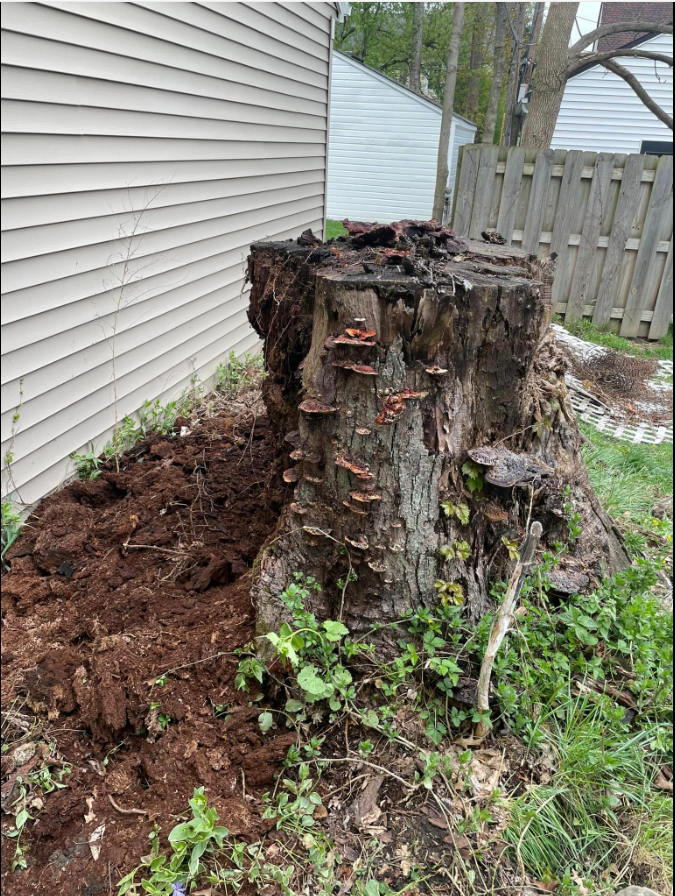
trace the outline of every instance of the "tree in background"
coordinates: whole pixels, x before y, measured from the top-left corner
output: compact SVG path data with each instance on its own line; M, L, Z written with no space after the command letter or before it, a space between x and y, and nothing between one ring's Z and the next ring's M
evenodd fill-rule
M475 122L478 117L482 70L484 63L489 19L494 16L494 4L483 3L478 5L471 29L471 40L468 81L464 108L466 116Z
M422 49L423 49L424 15L425 12L424 3L413 3L413 28L409 82L409 87L417 93L421 93Z
M453 15L452 32L450 36L446 69L446 79L442 105L442 113L439 143L436 182L432 215L435 220L442 221L445 203L445 192L447 185L449 172L448 157L457 75L458 63L464 25L466 3L456 1L453 5Z
M567 80L584 66L598 64L625 80L649 109L672 130L674 120L651 97L631 72L616 61L616 57L631 57L648 59L674 66L672 57L640 47L622 48L598 52L586 52L603 37L624 32L635 32L653 34L673 33L673 26L635 21L603 25L586 34L570 48L570 40L579 4L558 2L551 4L537 55L529 113L526 119L522 140L524 147L543 148L550 146L561 105Z
M495 131L499 106L502 93L506 64L506 40L507 14L506 3L496 3L493 70L488 103L483 123L482 136L483 142L493 143Z

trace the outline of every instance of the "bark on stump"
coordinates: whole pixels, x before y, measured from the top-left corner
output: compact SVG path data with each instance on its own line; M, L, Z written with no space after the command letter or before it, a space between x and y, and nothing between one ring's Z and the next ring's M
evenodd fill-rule
M286 612L278 597L297 571L314 576L324 587L313 608L321 618L342 618L356 636L396 622L404 612L438 602L437 581L455 583L473 620L493 606L490 585L509 576L512 563L503 539L520 542L530 513L543 524L545 545L568 544L569 552L551 578L561 594L578 591L628 563L619 533L601 508L589 482L580 452L580 436L566 398L563 359L549 334L551 269L516 249L485 243L464 244L434 223L404 223L373 228L354 226L352 235L322 246L306 235L297 242L254 244L248 264L252 288L249 318L265 341L265 401L288 457L285 479L296 486L275 534L259 557L253 588L261 632L277 629ZM471 493L461 467L469 460L486 476L483 489ZM445 501L469 507L470 522L441 508ZM581 536L571 542L568 523L571 514L580 514ZM464 542L470 548L443 559L439 549ZM383 647L398 640L394 627L376 635ZM351 569L358 578L342 589Z

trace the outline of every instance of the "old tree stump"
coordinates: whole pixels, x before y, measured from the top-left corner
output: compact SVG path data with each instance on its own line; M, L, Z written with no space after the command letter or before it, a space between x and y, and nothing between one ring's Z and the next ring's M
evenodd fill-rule
M321 618L342 618L356 636L372 631L374 625L395 623L405 611L435 604L442 597L463 602L473 620L492 607L491 584L509 577L512 562L506 542L520 543L530 514L544 526L543 546L562 554L562 563L550 573L553 588L563 595L579 591L628 563L621 539L593 493L580 452L580 435L565 396L564 361L547 330L553 311L549 300L552 263L538 261L515 249L490 243L465 243L433 222L401 222L395 225L349 225L350 234L323 246L308 233L296 242L254 244L248 265L252 288L249 318L265 342L265 401L285 455L285 480L295 486L275 534L259 557L253 588L261 633L278 628L286 613L279 596L296 571L315 576L324 587L314 608ZM398 638L393 626L378 634L383 649Z

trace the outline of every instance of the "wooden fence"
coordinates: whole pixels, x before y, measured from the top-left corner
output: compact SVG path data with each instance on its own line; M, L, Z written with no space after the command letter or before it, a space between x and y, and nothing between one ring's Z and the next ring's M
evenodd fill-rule
M598 327L611 323L623 336L658 339L668 331L673 309L673 158L557 150L529 150L488 145L461 146L453 198L452 225L458 234L479 240L484 229L495 228L510 243L540 257L558 253L553 291L554 309L568 320L590 316Z

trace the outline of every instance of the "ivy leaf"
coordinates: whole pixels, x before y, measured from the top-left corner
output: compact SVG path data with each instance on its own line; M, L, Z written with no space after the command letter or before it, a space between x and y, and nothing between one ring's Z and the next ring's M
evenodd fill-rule
M269 732L273 726L274 722L273 716L271 712L266 712L261 714L259 718L259 722L260 728L263 734L265 734Z
M297 679L298 685L311 697L315 699L323 699L331 695L333 691L332 687L325 682L319 675L319 671L314 665L306 665L300 672Z

